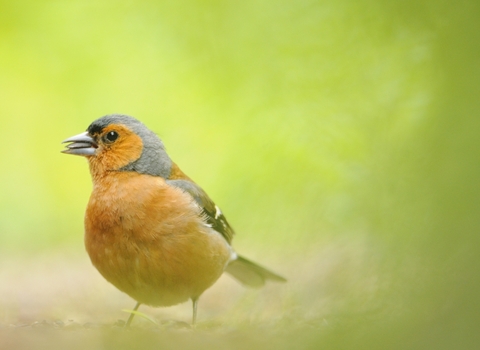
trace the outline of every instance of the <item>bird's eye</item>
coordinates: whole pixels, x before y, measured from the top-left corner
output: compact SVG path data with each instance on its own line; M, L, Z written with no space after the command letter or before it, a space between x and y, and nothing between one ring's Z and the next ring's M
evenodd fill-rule
M109 131L104 137L104 139L107 143L111 143L115 141L118 137L119 136L117 132L113 131Z

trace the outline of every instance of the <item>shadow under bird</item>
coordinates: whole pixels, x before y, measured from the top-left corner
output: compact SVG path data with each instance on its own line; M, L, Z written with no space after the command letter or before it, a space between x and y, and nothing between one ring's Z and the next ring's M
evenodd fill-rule
M124 115L107 115L94 121L85 132L64 140L67 145L63 153L87 157L93 184L93 188L85 216L85 246L92 262L105 279L137 301L135 312L142 303L152 306L171 306L191 299L193 303L192 324L196 322L198 299L225 271L248 287L261 287L267 280L285 282L284 278L238 255L231 246L234 232L220 209L199 186L183 173L167 154L163 144L157 135L135 118ZM132 312L127 321L126 326L130 325L134 315Z

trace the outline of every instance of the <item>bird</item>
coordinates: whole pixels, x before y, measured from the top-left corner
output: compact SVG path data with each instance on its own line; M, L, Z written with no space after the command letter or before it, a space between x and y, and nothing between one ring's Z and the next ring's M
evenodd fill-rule
M81 156L87 159L92 180L92 190L84 218L84 241L86 250L93 265L106 280L135 300L136 304L124 326L129 327L136 312L141 304L157 307L170 306L192 300L192 326L196 323L198 301L203 292L213 285L225 271L247 287L262 287L266 281L285 282L285 278L239 255L232 247L234 232L223 213L202 188L183 172L167 153L162 140L142 122L130 116L121 114L110 114L94 120L84 132L64 140L65 148L61 151L66 154Z

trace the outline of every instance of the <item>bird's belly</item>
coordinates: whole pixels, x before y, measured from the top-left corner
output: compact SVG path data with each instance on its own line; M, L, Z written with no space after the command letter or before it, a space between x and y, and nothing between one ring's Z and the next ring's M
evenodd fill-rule
M220 277L230 259L232 252L230 247L223 237L205 225L196 212L185 212L183 204L181 215L172 210L157 210L148 216L138 217L141 211L124 204L125 210L117 205L114 212L108 212L104 203L90 200L85 219L85 245L93 264L105 278L119 289L141 303L154 306L169 306L198 297ZM103 218L98 218L99 204L104 212ZM97 216L92 221L92 213Z
M223 246L221 241L217 242L210 237L201 237L212 233L199 233L187 240L184 236L174 237L165 237L153 246L143 244L129 240L107 240L96 237L90 237L96 243L87 245L87 249L93 264L105 278L119 289L141 303L156 306L164 306L173 305L199 296L217 280L221 275L230 258L230 252Z

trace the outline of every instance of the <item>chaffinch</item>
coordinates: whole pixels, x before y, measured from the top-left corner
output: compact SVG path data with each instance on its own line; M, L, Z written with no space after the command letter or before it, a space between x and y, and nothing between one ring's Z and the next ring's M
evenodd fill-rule
M155 133L133 117L115 114L102 117L94 121L85 132L64 140L67 145L63 153L87 157L93 184L93 190L86 210L85 221L85 246L92 262L105 279L137 301L134 311L142 304L153 306L168 306L177 304L191 299L193 303L192 325L196 322L198 299L225 271L248 287L262 287L266 280L285 282L284 278L236 254L231 245L234 232L221 210L198 185L182 172L166 153L163 143ZM134 316L132 312L125 326L129 326Z

